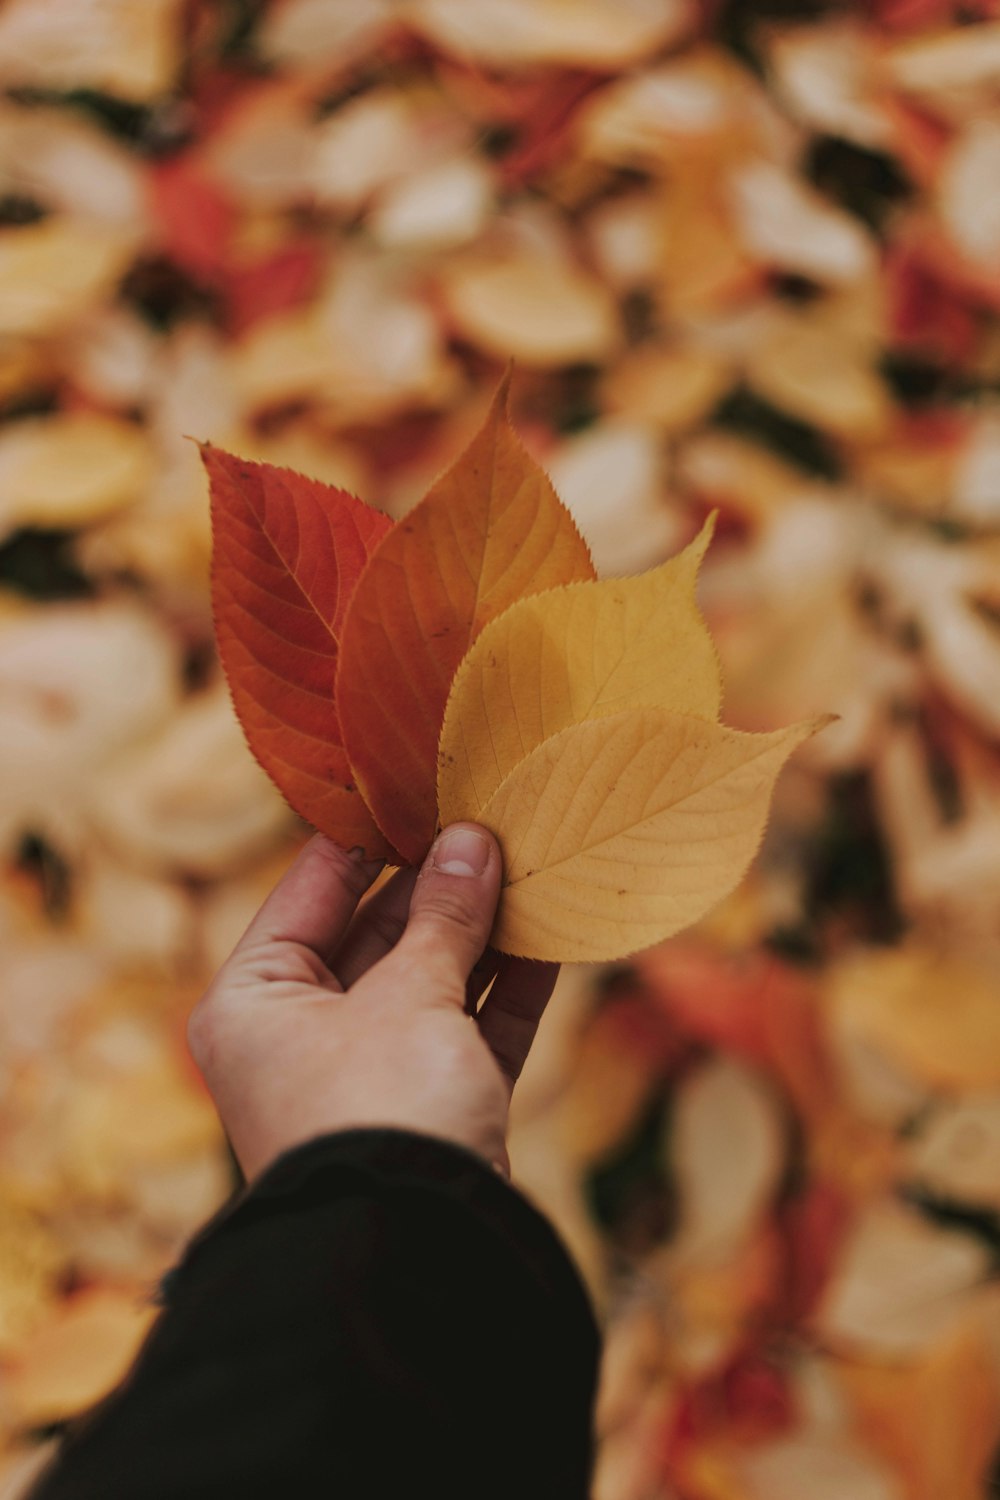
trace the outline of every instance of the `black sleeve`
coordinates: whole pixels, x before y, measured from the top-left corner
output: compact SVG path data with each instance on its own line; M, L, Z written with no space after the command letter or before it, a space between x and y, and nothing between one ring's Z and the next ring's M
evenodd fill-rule
M478 1500L583 1500L589 1489L591 1411L599 1346L594 1321L578 1277L548 1223L479 1158L443 1141L381 1129L325 1136L286 1155L202 1232L168 1280L165 1310L151 1332L127 1381L70 1436L31 1500L273 1500L278 1497L474 1497Z

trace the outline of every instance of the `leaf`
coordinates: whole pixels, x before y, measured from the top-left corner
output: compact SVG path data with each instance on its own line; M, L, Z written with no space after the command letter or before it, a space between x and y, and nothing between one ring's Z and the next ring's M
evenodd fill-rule
M439 749L439 800L443 806L484 804L517 764L541 743L571 725L648 705L715 721L720 707L721 684L716 650L695 602L696 575L712 534L714 519L682 553L637 578L576 583L520 600L484 628L460 666L449 695Z
M954 1332L971 1308L971 1299L990 1273L991 1253L985 1244L965 1231L928 1222L922 1214L887 1197L867 1205L847 1239L832 1277L825 1287L815 1317L815 1329L826 1346L867 1360L904 1361L916 1359Z
M72 1296L56 1310L50 1322L31 1340L5 1380L5 1394L19 1427L39 1427L77 1414L102 1397L123 1378L155 1316L155 1308L139 1299L132 1289L90 1287Z
M859 950L849 953L827 971L825 1007L835 1055L853 1044L885 1058L908 1077L941 1092L1000 1088L1000 1008L997 1004L997 968L994 962L971 952L953 952L918 939L892 949Z
M786 1161L783 1121L776 1094L765 1084L765 1075L736 1059L718 1054L686 1075L679 1086L672 1110L669 1145L678 1221L672 1247L673 1254L688 1262L715 1261L734 1254L763 1218L772 1201ZM733 1142L739 1140L741 1150L733 1152Z
M451 264L442 280L442 292L449 315L462 338L499 358L514 358L524 365L550 370L571 363L603 363L612 357L620 340L617 304L599 280L564 257L543 257L532 249L495 254L472 254Z
M0 439L0 534L22 527L57 528L76 527L106 518L141 497L151 478L150 446L143 432L132 423L84 411L32 417L4 424Z
M1000 1414L1000 1387L992 1344L995 1304L970 1298L954 1332L933 1346L924 1358L895 1364L863 1360L838 1362L839 1375L859 1428L869 1446L889 1459L903 1482L908 1500L934 1500L945 1493L953 1500L977 1500L996 1486L984 1477L992 1472Z
M233 231L236 218L235 208L225 189L211 178L196 155L189 152L155 165L149 175L150 214L158 231L163 250L178 265L196 277L222 277L228 281Z
M334 692L339 636L350 595L373 547L391 528L389 519L344 491L277 467L241 460L209 446L200 449L211 484L213 528L212 595L219 649L239 718L252 751L297 813L344 847L362 846L372 858L389 852L354 784L337 721Z
M565 0L480 0L474 18L462 0L409 0L404 8L407 22L447 53L492 67L531 67L546 63L602 70L634 64L680 36L689 20L687 8L678 0L658 0L654 6L639 0L574 0L568 5Z
M748 734L658 708L640 708L567 728L539 745L517 765L488 800L441 801L442 823L464 818L481 822L499 838L504 854L505 882L492 945L514 955L564 962L616 959L658 942L701 917L740 881L760 841L775 778L790 752L825 722L813 721L768 734Z
M381 540L359 582L344 621L341 661L337 679L337 707L353 774L383 833L408 863L422 860L436 827L435 791L438 743L448 693L457 666L482 628L523 594L595 576L587 547L542 470L528 457L509 424L506 411L509 377L504 377L483 427L466 451L408 515Z

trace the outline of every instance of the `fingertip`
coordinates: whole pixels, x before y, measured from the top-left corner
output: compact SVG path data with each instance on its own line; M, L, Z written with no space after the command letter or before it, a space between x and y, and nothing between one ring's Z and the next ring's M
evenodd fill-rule
M464 877L478 878L486 874L492 858L499 858L499 849L493 835L475 823L454 823L440 833L430 851L423 870Z
M382 867L382 860L365 860L362 851L347 851L323 834L317 832L305 844L263 904L238 945L236 950L265 941L289 941L308 947L325 959L342 937L359 901Z
M362 872L369 882L381 871L386 862L380 857L369 858L362 846L356 845L346 850L332 839L321 832L316 832L309 841L307 848L314 848L336 865L338 869L342 868L345 860Z
M420 952L425 961L446 965L453 979L461 981L463 993L465 981L487 944L494 920L501 882L501 852L495 837L484 828L469 821L450 825L439 834L422 867L413 892L408 925L400 946L404 954Z

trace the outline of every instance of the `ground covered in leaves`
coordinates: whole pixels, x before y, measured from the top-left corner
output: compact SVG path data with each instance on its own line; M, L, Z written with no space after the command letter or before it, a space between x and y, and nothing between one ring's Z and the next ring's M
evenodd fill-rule
M56 1430L115 1381L149 1322L148 1290L233 1182L226 1149L183 1047L184 1012L302 839L302 831L246 751L215 662L208 594L209 505L192 436L345 486L399 516L469 440L511 355L513 420L577 517L603 576L645 569L692 540L710 508L721 512L700 595L724 662L726 722L759 731L832 710L841 717L783 775L762 857L739 892L689 933L621 968L567 970L515 1103L514 1170L568 1238L607 1324L596 1500L974 1500L988 1492L1000 1434L1000 758L1000 5L921 0L272 0L4 0L0 29L0 1496L19 1494Z

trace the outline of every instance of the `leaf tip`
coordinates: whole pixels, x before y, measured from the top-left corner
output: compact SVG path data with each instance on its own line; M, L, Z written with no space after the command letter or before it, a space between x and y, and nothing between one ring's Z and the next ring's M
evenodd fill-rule
M828 727L832 724L840 721L841 715L832 712L828 712L817 716L811 720L805 722L809 725L809 735L813 735Z
M509 359L500 378L494 395L492 404L499 414L509 420L509 399L514 369L514 359Z
M824 713L802 721L790 726L787 732L793 739L792 750L811 739L834 723L839 722L841 715L834 713Z
M689 544L686 551L694 565L695 573L698 570L714 538L719 514L718 508L714 508L705 518L701 527L697 534Z

